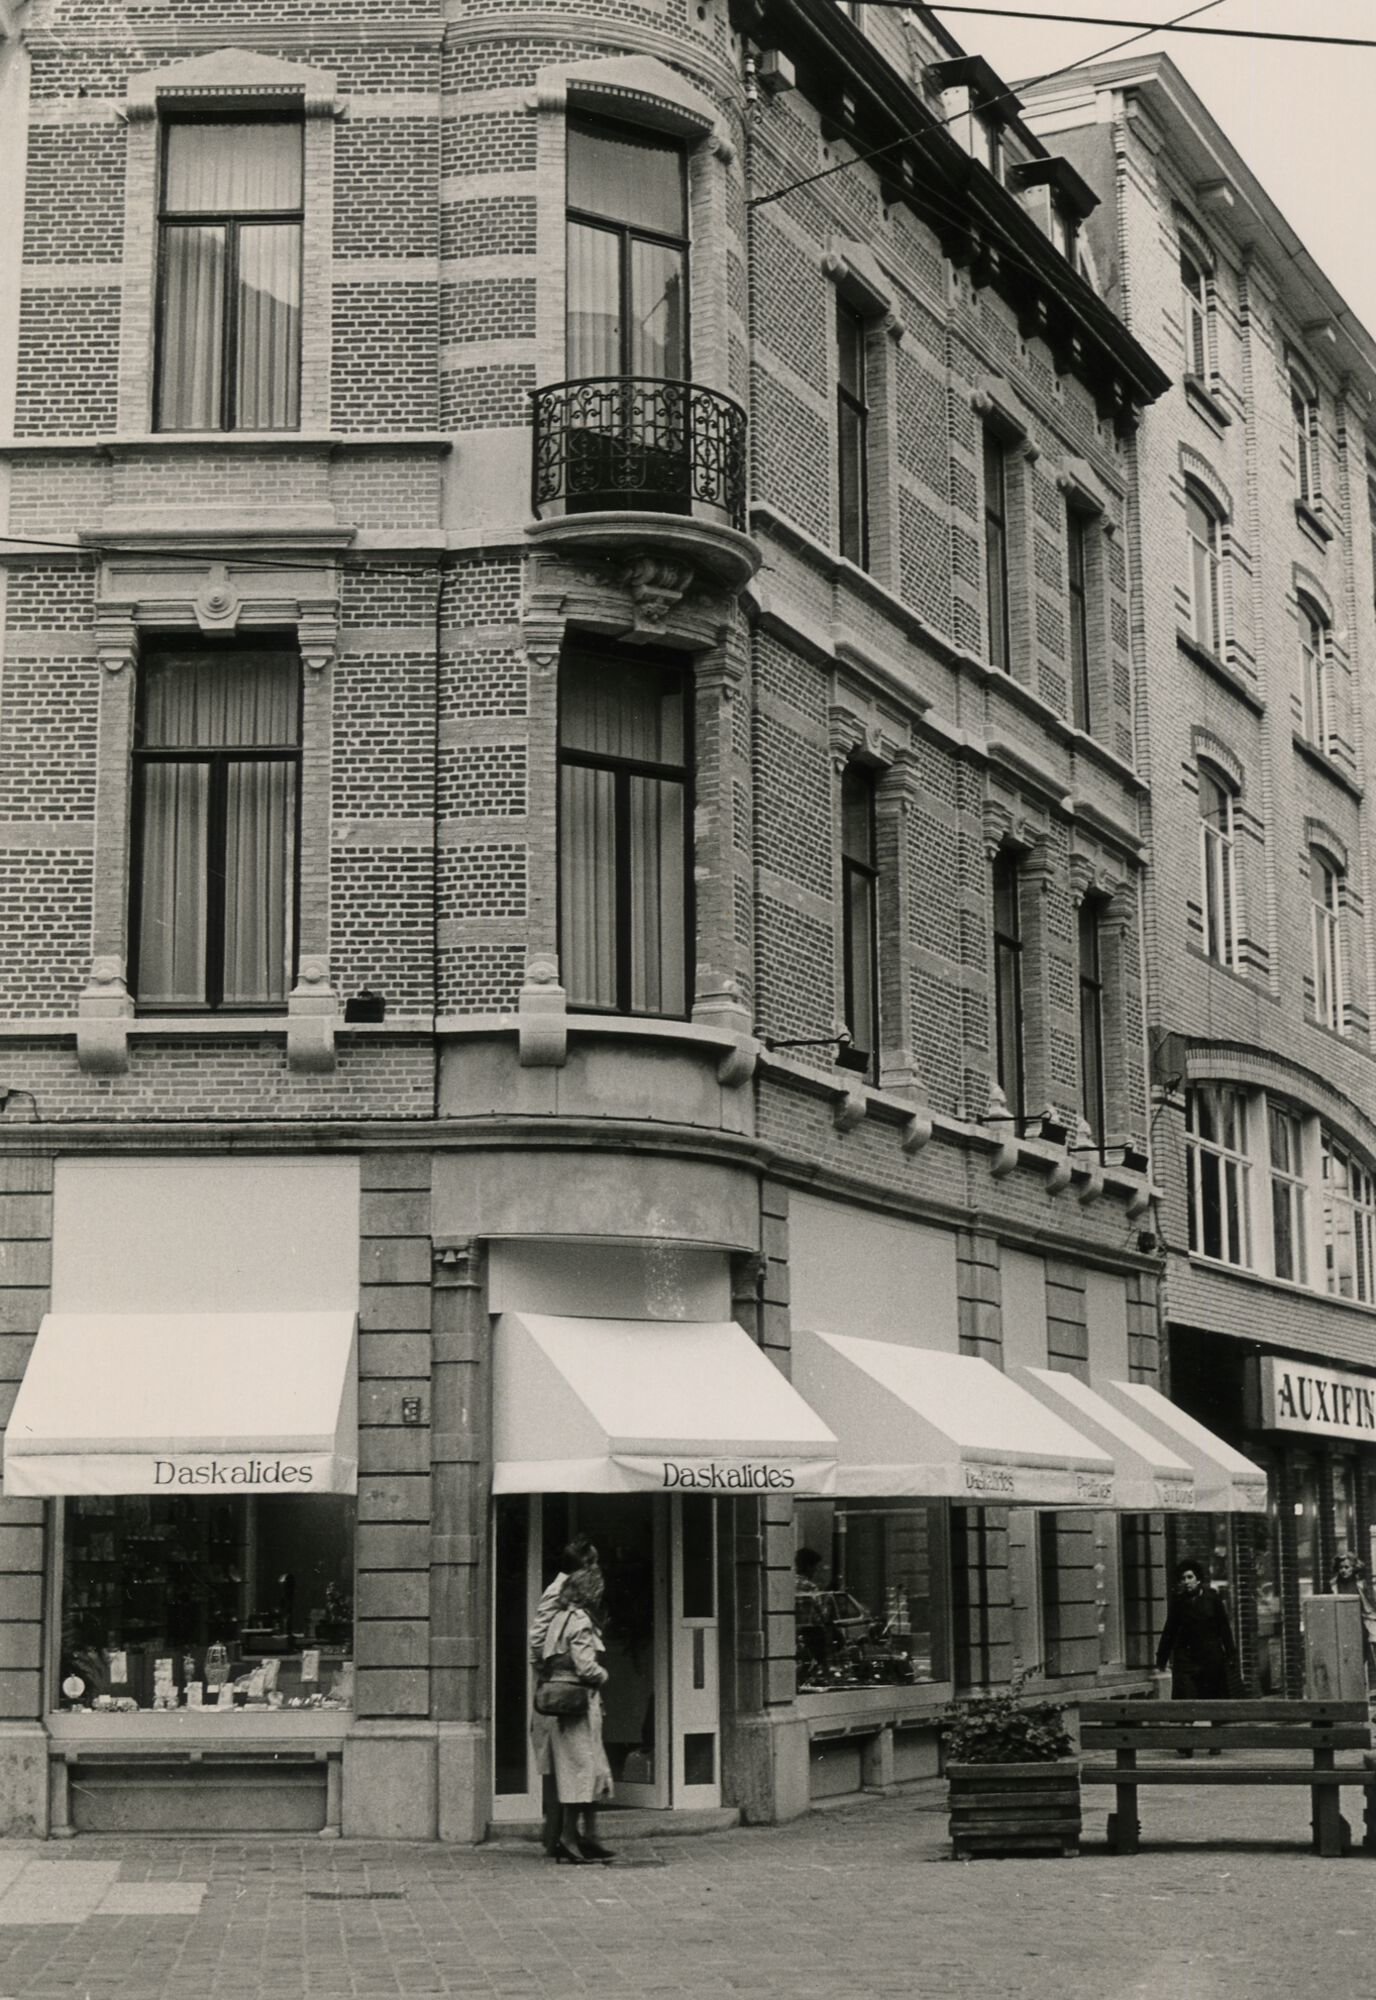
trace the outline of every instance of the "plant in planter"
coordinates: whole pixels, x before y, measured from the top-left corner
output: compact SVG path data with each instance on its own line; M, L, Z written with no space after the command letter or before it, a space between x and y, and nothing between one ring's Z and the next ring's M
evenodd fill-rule
M951 1838L955 1857L1051 1850L1066 1855L1078 1853L1080 1831L1079 1760L1060 1705L1051 1699L1025 1700L1021 1693L1032 1670L1017 1672L1006 1689L954 1700L940 1717L949 1800Z

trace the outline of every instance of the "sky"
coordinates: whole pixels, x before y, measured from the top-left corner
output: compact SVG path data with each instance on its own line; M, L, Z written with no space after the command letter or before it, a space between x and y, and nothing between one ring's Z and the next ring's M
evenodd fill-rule
M1164 51L1170 55L1291 225L1368 330L1376 333L1376 49L1338 49L1170 34L1144 40L1122 54ZM1102 50L1132 30L984 17L939 9L941 19L966 50L984 55L1010 84ZM1376 37L1376 0L1223 0L1193 18L1202 26ZM1025 0L1045 12L1089 14L1127 20L1171 20L1200 0ZM1015 9L1020 0L983 0L983 4Z

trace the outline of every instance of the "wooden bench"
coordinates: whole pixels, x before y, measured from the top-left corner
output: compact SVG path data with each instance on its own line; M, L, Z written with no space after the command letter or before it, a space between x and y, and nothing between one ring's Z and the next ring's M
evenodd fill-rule
M1366 1703L1351 1701L1266 1701L1119 1701L1082 1704L1079 1713L1083 1785L1114 1785L1117 1809L1109 1817L1109 1849L1123 1855L1139 1850L1138 1793L1141 1786L1304 1786L1311 1791L1313 1844L1319 1856L1338 1857L1351 1845L1339 1805L1341 1787L1362 1787L1366 1797L1364 1848L1376 1851L1376 1763L1336 1764L1337 1751L1370 1751L1371 1739ZM1293 1753L1284 1759L1239 1761L1237 1752ZM1167 1762L1138 1764L1140 1752L1164 1754ZM1112 1764L1093 1760L1109 1750L1115 1754ZM1193 1751L1192 1760L1176 1756L1180 1750ZM1216 1759L1205 1756L1214 1749L1225 1754Z

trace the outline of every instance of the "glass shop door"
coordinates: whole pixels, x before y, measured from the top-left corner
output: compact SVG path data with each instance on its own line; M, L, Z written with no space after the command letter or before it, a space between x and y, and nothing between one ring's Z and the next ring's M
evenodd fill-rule
M719 1617L717 1595L717 1501L705 1495L673 1495L670 1501L671 1563L670 1645L672 1678L672 1804L684 1807L715 1807L721 1803L720 1762Z

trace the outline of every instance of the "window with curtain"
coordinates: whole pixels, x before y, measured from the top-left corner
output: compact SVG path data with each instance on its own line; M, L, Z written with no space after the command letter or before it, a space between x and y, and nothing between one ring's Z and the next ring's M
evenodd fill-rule
M155 428L174 431L289 430L299 425L303 171L303 127L299 120L170 121L164 129L160 222L160 267L156 341Z
M688 675L676 662L639 654L633 659L592 650L568 652L560 666L559 874L561 967L570 1007L635 1015L682 1017L687 1013L691 994L691 824Z
M1300 1118L1283 1106L1268 1100L1267 1108L1271 1188L1273 1261L1276 1277L1303 1285L1307 1280L1306 1209L1307 1205L1302 1126Z
M228 647L161 651L140 661L135 742L135 833L131 927L135 992L141 1007L156 1009L266 1008L284 1006L293 973L296 918L297 807L300 767L300 677L298 657L288 649Z
M871 1078L876 1074L879 1042L877 900L878 878L876 858L873 773L852 761L843 770L841 786L844 1007L846 1023L856 1051L868 1058Z
M1250 1161L1247 1149L1247 1105L1243 1092L1227 1086L1200 1086L1191 1087L1186 1094L1186 1140L1189 1198L1189 1248L1191 1253L1239 1266L1250 1265Z
M844 299L836 300L837 367L837 429L838 503L841 555L862 567L868 566L868 395L866 373L866 322L863 314Z
M1326 622L1309 599L1302 597L1299 601L1300 657L1302 684L1302 709L1304 734L1309 741L1327 754L1331 743L1328 632Z
M1091 523L1084 511L1072 505L1067 507L1067 565L1072 711L1076 727L1087 732L1091 727L1089 619L1088 602L1088 545Z
M1080 905L1078 916L1078 967L1080 1014L1081 1090L1083 1114L1095 1144L1102 1147L1105 1139L1106 1107L1104 1049L1104 988L1100 932L1101 904L1087 897Z
M986 426L983 433L983 454L987 645L991 663L1004 672L1011 670L1011 640L1009 594L1007 451L1001 440Z
M993 928L995 991L996 1076L1011 1115L1021 1122L1025 1112L1022 967L1023 949L1020 908L1020 873L1017 854L1006 849L996 856L992 868Z
M1366 1303L1376 1302L1376 1180L1369 1169L1324 1130L1321 1137L1323 1216L1327 1292Z
M567 143L568 250L566 364L571 378L633 376L682 381L689 373L687 197L684 149L677 141L649 131L590 119L570 118Z
M1236 957L1234 792L1210 768L1200 765L1198 773L1198 799L1200 820L1201 914L1204 948L1208 956L1225 966L1233 967Z
M1217 510L1201 489L1187 481L1185 497L1189 570L1192 636L1197 643L1216 655L1222 651L1223 627L1221 588L1221 521Z
M1209 304L1208 277L1198 261L1183 250L1180 257L1180 279L1182 291L1185 349L1185 373L1202 382L1207 381L1209 374L1209 345L1208 336Z
M1310 849L1311 936L1315 1018L1325 1026L1340 1032L1343 1025L1343 992L1341 934L1342 879L1340 870L1319 849Z

